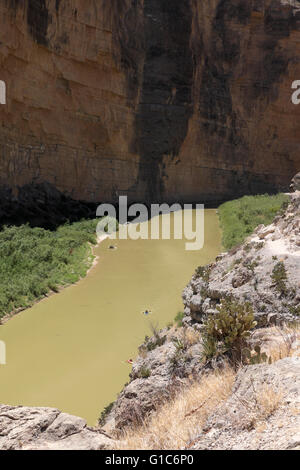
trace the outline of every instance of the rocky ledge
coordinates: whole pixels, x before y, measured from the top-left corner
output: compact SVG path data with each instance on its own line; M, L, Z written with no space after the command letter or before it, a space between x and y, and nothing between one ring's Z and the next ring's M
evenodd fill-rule
M224 298L232 297L240 302L251 302L258 326L266 326L272 322L277 324L281 322L299 320L300 309L299 305L300 295L300 190L291 195L291 202L283 214L277 216L272 224L268 226L260 225L250 237L240 246L235 248L228 253L220 255L216 262L205 268L198 268L190 283L183 292L186 318L186 323L201 322L206 315L216 313L216 308Z
M113 442L103 431L98 430L87 427L86 423L83 419L62 413L56 409L46 408L35 408L3 406L0 405L0 450L101 450L110 448Z
M300 396L300 357L281 359L272 365L263 364L246 367L241 369L238 374L231 395L227 401L221 404L215 412L208 419L199 437L190 442L187 448L196 450L300 450L300 416L299 412Z
M190 326L160 331L161 338L164 338L164 344L147 353L148 342L140 348L140 354L133 366L130 383L125 387L114 404L111 411L106 418L104 429L110 435L119 436L126 428L140 424L165 402L175 397L178 392L189 386L195 381L200 382L212 369L212 365L203 362L203 345L201 339L201 334L196 332L194 328ZM261 357L265 354L267 358L272 357L274 362L282 357L289 356L294 359L300 358L300 334L292 330L270 327L268 328L259 328L252 333L248 343L253 351L259 345ZM294 362L292 360L290 369L292 380L299 385L299 373L295 370L293 375L292 370ZM252 367L257 367L251 365L241 369L241 375L243 370L252 370ZM266 370L272 366L265 364Z

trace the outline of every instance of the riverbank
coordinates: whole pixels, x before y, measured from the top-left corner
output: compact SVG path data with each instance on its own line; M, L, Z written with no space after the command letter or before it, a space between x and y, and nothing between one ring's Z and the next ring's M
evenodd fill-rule
M98 264L100 257L95 254L96 249L98 248L100 244L110 237L107 235L97 236L97 241L96 245L92 245L91 247L92 251L92 254L94 258L91 266L88 270L86 274L87 275L91 272L94 267Z
M108 235L102 235L104 236L97 237L97 241L95 245L90 243L88 245L91 251L87 255L85 261L84 259L81 261L91 264L87 271L85 276L81 277L76 281L72 283L58 286L55 290L50 291L41 298L38 298L32 302L29 306L22 307L1 317L0 318L0 325L3 325L15 316L23 312L29 308L41 302L47 301L52 295L57 295L70 286L78 284L83 278L89 275L94 268L95 268L99 261L100 257L95 254L95 252L101 243L105 241L108 237Z
M76 283L87 275L97 262L95 258L94 250L107 236L97 238L96 233L97 220L87 220L61 226L55 231L51 231L40 228L32 228L28 226L12 227L5 227L0 233L0 320L2 324L20 312L45 299L71 285Z

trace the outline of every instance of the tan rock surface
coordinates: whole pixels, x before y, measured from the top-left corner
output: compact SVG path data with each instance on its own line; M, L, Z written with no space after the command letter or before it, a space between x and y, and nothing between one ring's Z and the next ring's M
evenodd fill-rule
M14 195L25 183L50 183L73 198L88 201L115 200L119 194L127 193L131 199L149 200L216 201L248 192L257 192L287 187L291 178L299 169L300 106L291 104L292 82L300 78L298 55L300 35L300 2L280 0L247 2L240 0L181 1L161 2L155 0L121 1L91 0L29 1L1 0L0 5L0 79L7 83L7 105L0 107L0 186L12 188Z
M243 244L233 249L216 262L210 265L209 280L195 274L183 293L183 297L187 319L191 321L202 322L208 312L213 313L225 297L230 295L240 302L249 301L253 307L255 318L259 326L264 326L274 323L280 324L291 321L298 321L299 315L300 285L299 287L300 269L299 259L300 255L299 245L300 239L300 191L291 194L291 202L284 213L277 215L273 223L266 227L264 225L257 227L253 234L248 237ZM280 289L278 285L278 278L285 272L286 277ZM280 275L274 276L279 268L284 272Z
M282 359L271 365L264 364L242 368L237 376L232 395L208 420L202 434L189 445L189 449L206 450L295 450L300 448L300 418L299 407L300 385L300 357Z
M39 408L15 407L0 405L0 450L97 450L109 449L113 441L99 431L87 427L86 423L83 419L63 413L55 409L47 408Z

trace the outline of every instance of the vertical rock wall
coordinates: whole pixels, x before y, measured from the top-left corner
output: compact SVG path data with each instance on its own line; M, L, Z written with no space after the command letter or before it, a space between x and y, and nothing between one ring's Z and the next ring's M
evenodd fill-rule
M73 199L88 201L115 201L120 194L128 194L131 200L149 201L218 201L243 194L285 189L300 163L300 107L291 103L291 83L300 78L299 44L300 40L300 2L291 0L147 0L0 0L0 79L7 83L7 105L0 107L0 189L2 201L20 197L25 186L27 195L33 185L46 184Z

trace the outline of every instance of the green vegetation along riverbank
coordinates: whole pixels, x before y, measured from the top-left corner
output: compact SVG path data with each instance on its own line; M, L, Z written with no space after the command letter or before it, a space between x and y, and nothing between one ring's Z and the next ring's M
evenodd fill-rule
M0 319L6 315L28 307L51 292L57 292L60 287L75 283L81 278L85 276L94 259L91 245L97 244L96 229L99 220L87 220L71 224L67 224L60 227L55 231L51 231L40 228L32 228L26 224L20 227L6 227L0 233Z
M239 199L227 202L221 205L218 209L223 237L222 239L224 248L228 250L241 243L249 236L258 225L262 224L267 225L271 223L278 212L288 205L289 197L285 194L280 193L276 195L267 195L245 196Z

